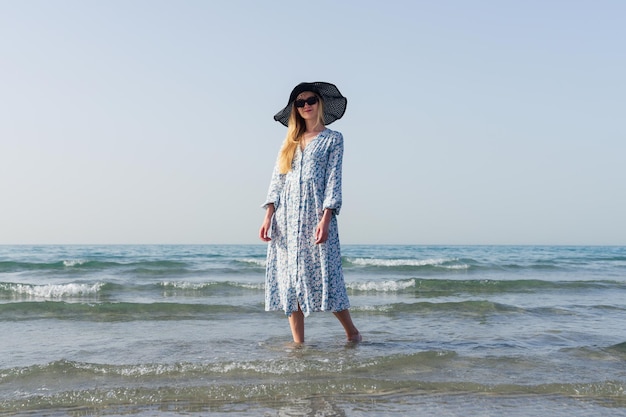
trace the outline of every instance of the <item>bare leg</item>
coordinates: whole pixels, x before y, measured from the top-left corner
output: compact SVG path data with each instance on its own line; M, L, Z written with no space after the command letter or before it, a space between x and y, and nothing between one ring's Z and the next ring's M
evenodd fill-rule
M299 344L300 343L304 343L304 315L300 308L297 312L293 312L289 317L289 321L294 342Z
M333 313L338 319L344 328L347 336L348 341L353 342L360 342L362 339L362 337L358 330L353 323L348 309L342 311Z

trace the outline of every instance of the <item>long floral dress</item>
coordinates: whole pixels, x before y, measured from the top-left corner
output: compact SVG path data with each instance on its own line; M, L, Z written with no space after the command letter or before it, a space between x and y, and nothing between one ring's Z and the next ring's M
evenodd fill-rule
M288 315L301 309L306 317L313 311L341 311L350 307L344 281L336 216L340 210L342 201L341 178L343 151L343 138L341 133L326 129L308 143L303 152L298 145L293 159L292 168L287 174L280 174L276 165L273 172L265 207L272 202L275 207L271 228L271 240L268 246L265 288L265 307L267 311L282 310ZM315 245L315 231L325 209L332 209L334 213L331 219L327 242Z

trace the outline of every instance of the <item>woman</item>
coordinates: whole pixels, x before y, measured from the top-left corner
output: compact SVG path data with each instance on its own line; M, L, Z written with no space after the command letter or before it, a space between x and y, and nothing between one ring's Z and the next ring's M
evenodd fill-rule
M288 127L287 136L280 151L273 173L266 202L263 206L267 211L259 233L261 240L268 242L266 281L266 310L283 310L288 316L294 343L304 343L304 319L311 311L332 311L341 323L350 342L360 342L361 335L353 323L349 311L350 306L344 282L336 217L339 213L342 201L341 188L341 175L343 151L343 139L342 134L324 127L342 117L345 111L347 101L333 84L319 82L298 84L291 92L287 106L273 118Z

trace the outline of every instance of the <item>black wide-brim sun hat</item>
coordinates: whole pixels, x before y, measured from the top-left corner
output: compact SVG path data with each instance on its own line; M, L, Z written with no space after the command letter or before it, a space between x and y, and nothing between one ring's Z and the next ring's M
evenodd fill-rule
M290 95L289 100L286 106L273 117L277 121L287 127L293 103L299 94L307 91L315 93L323 100L324 118L324 124L328 125L342 117L346 111L347 103L347 98L342 95L337 87L333 84L325 82L304 82L297 85L292 91Z

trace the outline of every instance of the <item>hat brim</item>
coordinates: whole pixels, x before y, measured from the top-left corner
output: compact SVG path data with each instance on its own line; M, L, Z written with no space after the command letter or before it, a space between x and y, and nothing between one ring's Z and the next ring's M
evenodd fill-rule
M335 85L327 82L303 82L296 86L292 91L290 95L289 100L286 106L273 117L277 121L287 127L293 103L299 94L306 91L310 91L320 96L323 101L324 113L324 124L328 125L341 118L345 113L347 105L347 98L343 96Z

